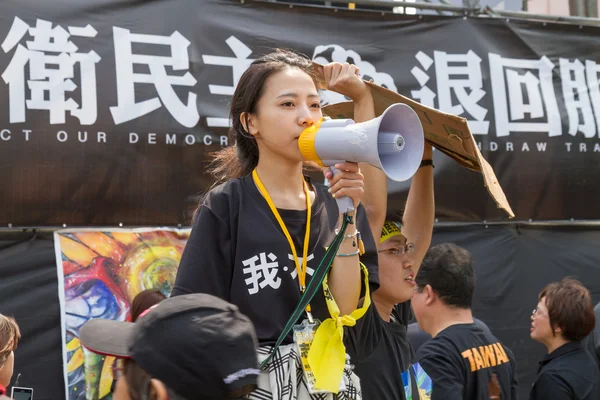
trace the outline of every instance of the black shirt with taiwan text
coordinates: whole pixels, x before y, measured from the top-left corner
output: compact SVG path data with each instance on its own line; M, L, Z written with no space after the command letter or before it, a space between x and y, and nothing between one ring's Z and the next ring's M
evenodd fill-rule
M211 190L205 198L196 217L180 263L173 290L171 296L192 293L207 293L224 299L236 305L254 323L260 345L274 344L300 300L301 294L296 268L288 242L267 203L256 187L251 175L231 180ZM307 259L307 284L334 237L339 215L338 205L324 185L312 183L315 193L312 210L309 249ZM360 205L357 211L357 228L361 233L366 252L360 259L369 271L370 291L376 290L379 285L375 245L364 210ZM299 258L301 258L306 226L306 210L278 210L293 240ZM330 317L321 289L311 302L312 314L322 321ZM292 337L290 333L284 343L292 343Z
M514 356L495 336L473 323L453 325L443 330L439 334L422 345L417 352L417 356L419 363L432 380L432 386L431 400L489 400L492 394L499 395L502 400L512 400L517 399L518 385L516 375ZM494 393L489 392L490 385L493 389Z

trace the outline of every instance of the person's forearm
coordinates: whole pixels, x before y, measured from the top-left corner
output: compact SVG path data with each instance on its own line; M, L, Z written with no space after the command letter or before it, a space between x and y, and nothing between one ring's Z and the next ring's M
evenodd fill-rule
M357 308L360 294L361 284L361 274L358 254L354 255L359 249L358 242L354 239L345 239L341 244L337 253L343 256L336 256L328 276L331 293L335 300L342 315L348 315ZM353 215L354 224L348 225L345 235L352 235L356 233L356 216Z
M434 188L433 179L433 166L423 166L413 175L403 219L403 227L402 231L408 242L415 243L415 262L413 262L413 269L417 270L431 242L435 213ZM423 160L428 160L432 159L432 149L430 145L426 143Z

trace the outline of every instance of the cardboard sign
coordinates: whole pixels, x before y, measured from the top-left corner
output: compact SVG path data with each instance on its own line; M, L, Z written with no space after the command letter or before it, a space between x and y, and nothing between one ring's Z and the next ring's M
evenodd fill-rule
M374 100L376 116L380 116L391 104L403 103L412 107L420 117L426 140L439 150L455 160L464 167L483 173L484 184L499 208L501 208L508 214L509 218L514 218L514 214L491 166L483 157L468 126L466 119L431 108L371 82L366 83L370 85ZM353 103L349 101L325 106L323 113L334 119L353 118ZM319 89L326 89L322 65L313 62L319 81Z

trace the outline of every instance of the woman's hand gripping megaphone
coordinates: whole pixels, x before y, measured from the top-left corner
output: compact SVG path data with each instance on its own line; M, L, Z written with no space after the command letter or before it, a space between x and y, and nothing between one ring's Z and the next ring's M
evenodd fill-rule
M351 199L352 203L346 203L344 209L340 208L340 212L350 212L356 209L361 200L364 193L364 177L360 171L358 163L344 162L331 167L327 168L325 173L330 185L329 191L336 200L342 199L345 197Z

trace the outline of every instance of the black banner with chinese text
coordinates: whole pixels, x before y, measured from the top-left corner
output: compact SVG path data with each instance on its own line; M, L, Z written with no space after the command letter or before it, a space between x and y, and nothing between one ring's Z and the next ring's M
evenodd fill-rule
M600 215L600 189L595 184L600 168L600 28L489 19L415 16L304 8L261 3L242 4L225 0L167 0L147 2L53 0L46 2L22 0L0 2L0 100L0 150L1 168L0 226L76 226L187 225L198 195L214 182L205 171L212 152L227 145L228 107L236 82L252 60L276 47L299 50L320 63L350 61L360 66L363 76L422 103L467 118L485 158L491 163L519 220L597 219ZM506 219L483 187L481 175L461 167L443 154L435 154L436 214L440 221L489 221ZM409 182L390 184L390 214L401 213L409 186ZM323 93L324 104L345 100L337 94Z

